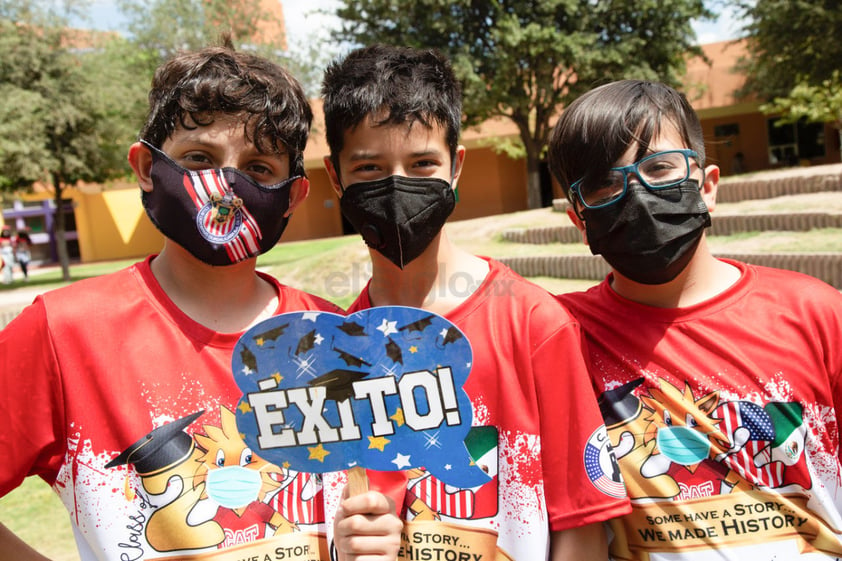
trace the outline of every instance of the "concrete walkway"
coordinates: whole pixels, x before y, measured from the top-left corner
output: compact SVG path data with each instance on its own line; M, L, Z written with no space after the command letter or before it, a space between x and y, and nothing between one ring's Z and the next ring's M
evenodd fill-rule
M44 286L36 284L30 286L25 284L23 285L18 285L14 288L8 288L4 285L0 285L0 328L5 327L21 310L32 302L36 296L55 287L54 285ZM35 278L39 275L55 269L55 267L36 267L29 271L30 279ZM15 280L20 280L20 272L16 268L15 273Z

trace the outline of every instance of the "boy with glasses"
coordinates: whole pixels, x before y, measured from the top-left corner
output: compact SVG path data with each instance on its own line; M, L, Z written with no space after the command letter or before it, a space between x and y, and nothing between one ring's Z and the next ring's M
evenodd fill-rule
M683 95L663 84L630 80L601 85L567 107L552 132L549 148L550 167L572 204L567 212L593 253L602 255L613 270L603 282L589 291L558 296L584 327L592 377L613 448L633 503L632 513L612 521L614 535L610 553L618 560L837 559L842 553L842 503L838 411L842 393L842 295L832 287L801 274L713 257L704 234L715 205L719 168L705 164L705 148L698 118Z

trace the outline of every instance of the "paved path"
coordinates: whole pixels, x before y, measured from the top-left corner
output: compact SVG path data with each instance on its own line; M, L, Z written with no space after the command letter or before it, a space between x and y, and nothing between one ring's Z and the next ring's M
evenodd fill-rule
M0 285L0 328L4 327L9 322L26 306L32 302L36 296L54 287L54 285L47 287L39 285L29 286L25 285L14 288L10 288ZM51 267L40 267L30 270L30 279L51 270ZM15 279L19 280L19 273L16 269L15 274Z

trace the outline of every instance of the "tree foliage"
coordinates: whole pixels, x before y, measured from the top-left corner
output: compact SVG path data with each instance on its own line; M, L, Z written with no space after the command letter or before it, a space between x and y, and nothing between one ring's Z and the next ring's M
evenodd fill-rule
M800 121L833 123L842 139L842 44L837 38L842 36L842 7L838 0L741 0L738 4L746 23L744 27L749 55L741 64L741 68L748 78L741 94L752 94L767 102L759 108L766 114L779 115L781 124Z
M545 149L552 121L563 106L599 83L627 77L658 79L677 86L689 53L700 55L690 23L693 19L711 16L701 0L423 0L409 3L399 0L345 0L336 11L343 22L339 38L356 45L381 43L437 48L449 56L463 85L466 119L468 126L493 117L506 117L517 125L528 168L528 206L533 208L541 205L539 165Z
M737 4L745 22L744 31L750 56L743 61L742 68L748 78L744 93L754 93L764 100L787 96L797 84L819 86L826 80L830 80L834 72L842 69L842 42L838 41L842 34L842 7L838 0L740 0Z
M228 36L235 48L253 52L285 66L301 81L306 91L316 97L321 79L321 72L332 50L312 31L308 31L309 42L300 47L290 45L278 15L267 9L266 3L244 0L118 0L118 6L126 19L127 35L136 48L150 55L145 73L151 78L155 68L178 51L196 49L221 42L223 36Z
M818 85L811 85L805 82L800 83L793 87L788 96L775 98L772 102L764 104L760 108L762 112L769 114L778 114L782 117L777 121L781 124L794 123L802 119L808 122L831 123L836 129L842 146L842 72L834 71L831 77Z
M35 5L17 3L25 8L14 12L16 19L0 18L0 153L0 189L19 189L39 181L52 188L56 207L61 206L65 190L80 181L103 181L129 172L125 159L131 110L135 106L130 96L132 77L125 70L125 62L107 58L92 37L81 36L69 28L65 19L42 11ZM60 212L55 215L59 257L65 277L69 279L69 261L64 243L64 214ZM10 15L7 4L0 6L0 15Z

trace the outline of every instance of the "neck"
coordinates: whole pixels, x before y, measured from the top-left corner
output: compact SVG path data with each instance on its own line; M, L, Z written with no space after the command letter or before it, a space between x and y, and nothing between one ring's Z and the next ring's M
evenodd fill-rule
M259 277L255 272L256 258L225 267L213 267L196 259L180 246L167 241L163 250L151 263L152 273L170 299L191 319L215 331L226 333L241 332L256 323L271 316L277 308L278 294L272 285Z
M722 293L738 281L741 273L737 268L717 259L710 252L704 236L696 247L694 255L684 270L672 281L658 285L641 284L631 280L614 271L611 286L614 291L625 298L646 305L662 308L679 308L692 306L706 301Z
M401 269L374 250L370 250L372 265L372 278L369 287L369 296L372 306L397 305L417 307L440 314L445 314L459 305L475 292L490 269L487 262L452 245L443 230L421 255Z

